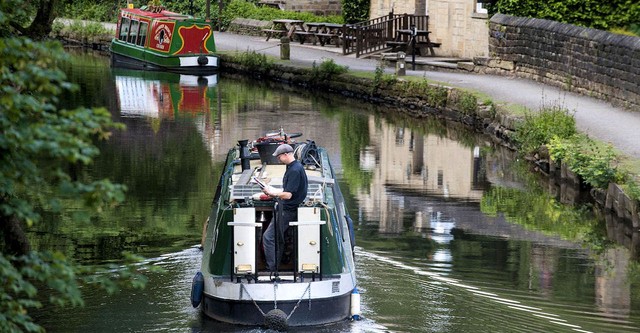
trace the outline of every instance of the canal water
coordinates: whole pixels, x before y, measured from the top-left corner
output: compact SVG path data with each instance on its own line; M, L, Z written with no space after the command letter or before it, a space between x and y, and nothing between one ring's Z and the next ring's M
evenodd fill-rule
M638 264L638 234L631 232L616 233L618 226L595 218L579 204L583 197L570 187L535 177L517 157L458 125L435 119L411 120L398 111L382 114L381 109L340 98L327 98L253 80L221 76L198 78L161 73L145 73L111 69L107 57L83 53L75 55L67 75L82 89L63 98L66 106L106 107L127 128L100 145L102 153L88 172L94 178L107 177L128 187L126 203L83 224L71 224L66 217L80 210L46 218L59 221L45 224L32 233L34 248L58 250L84 264L120 263L123 250L145 255L149 264L165 268L163 273L148 273L148 286L145 290L125 289L113 295L83 285L84 307L60 309L47 306L33 315L50 332L264 332L264 328L227 325L210 320L189 305L190 281L199 268L201 232L226 153L240 139L253 139L275 129L304 133L300 140L312 140L329 150L356 227L356 260L364 320L290 331L299 332L640 332L640 268Z

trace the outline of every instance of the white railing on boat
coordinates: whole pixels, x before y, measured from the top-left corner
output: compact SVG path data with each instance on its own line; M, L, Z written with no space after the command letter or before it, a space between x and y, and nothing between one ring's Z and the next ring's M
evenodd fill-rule
M253 197L256 194L263 193L258 185L253 183L247 184L241 184L231 185L231 191L230 200L241 200ZM324 195L322 184L309 183L308 188L306 200L311 201L324 201ZM276 188L283 188L280 186L273 186Z

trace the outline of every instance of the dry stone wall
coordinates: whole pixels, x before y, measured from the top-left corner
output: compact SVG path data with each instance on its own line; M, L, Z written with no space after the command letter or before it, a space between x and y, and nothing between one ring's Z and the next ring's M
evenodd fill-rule
M342 11L342 4L341 0L287 0L284 5L285 9L287 10L299 12L307 12L312 13L316 15L341 15Z
M609 101L613 103L640 112L640 38L609 33L604 31L576 26L547 20L517 17L500 14L496 14L490 19L489 44L490 59L482 65L513 72L520 76L530 78Z

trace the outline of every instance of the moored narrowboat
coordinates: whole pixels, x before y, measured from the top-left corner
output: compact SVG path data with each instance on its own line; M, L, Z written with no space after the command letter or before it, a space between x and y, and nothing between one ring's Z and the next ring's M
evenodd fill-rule
M140 8L124 8L120 10L115 36L110 46L112 64L117 67L148 70L164 70L179 73L198 75L206 75L216 72L218 68L218 61L212 27L210 22L190 16L167 11L162 7L149 7L145 6Z
M247 325L263 325L275 329L290 326L306 326L326 324L359 317L359 297L355 275L353 226L326 150L308 139L305 143L296 143L290 138L302 134L286 135L281 129L250 143L245 139L229 151L215 194L210 215L205 226L203 241L203 255L201 269L193 280L191 300L194 307L199 306L207 316L223 322ZM294 147L293 155L303 165L308 181L307 199L297 208L298 220L290 223L284 238L284 253L275 272L268 270L261 242L262 235L278 213L277 200L264 194L260 188L266 184L276 189L281 188L286 167L271 155L284 142Z

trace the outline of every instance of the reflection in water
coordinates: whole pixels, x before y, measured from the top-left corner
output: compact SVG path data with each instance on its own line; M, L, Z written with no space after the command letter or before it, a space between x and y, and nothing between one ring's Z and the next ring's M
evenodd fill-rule
M120 112L120 116L142 116L158 118L173 118L175 113L208 113L215 97L211 95L210 87L215 87L217 80L217 75L202 77L169 73L130 71L118 69L114 69L115 81Z
M607 223L607 230L598 230L599 221L580 210L565 206L519 176L511 155L458 126L435 121L417 122L400 117L388 118L360 112L361 105L350 106L346 101L323 101L253 83L222 77L195 85L173 78L109 71L102 62L82 59L70 70L84 89L81 96L70 96L66 102L69 106L103 102L120 122L127 124L127 131L115 133L90 171L92 177L108 177L128 185L127 201L122 207L95 219L89 225L47 224L50 228L33 237L39 248L57 248L76 259L92 262L117 260L122 249L146 254L154 264L166 268L166 274L151 273L146 291L128 290L115 295L86 291L87 306L66 316L65 310L45 309L36 316L50 332L263 332L263 329L222 324L205 318L189 304L190 280L199 267L201 252L193 246L200 242L202 224L207 215L221 165L229 148L238 140L255 137L282 126L289 132L300 132L327 148L357 222L357 265L365 320L303 330L324 332L637 332L640 325L637 279L631 274L637 251L603 245L601 253L582 249L580 239L592 245L606 234L617 235L619 224ZM626 248L637 249L637 232L624 229Z

